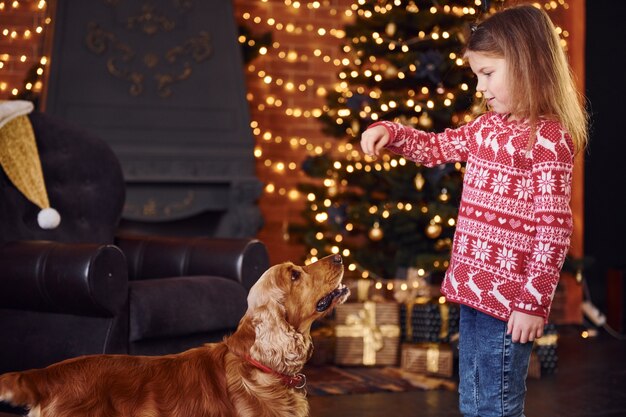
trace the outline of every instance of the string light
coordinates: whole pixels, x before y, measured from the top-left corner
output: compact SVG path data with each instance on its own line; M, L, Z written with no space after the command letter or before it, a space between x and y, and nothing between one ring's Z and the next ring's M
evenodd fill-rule
M0 94L16 97L25 92L39 93L43 86L43 78L47 61L47 57L42 57L44 28L51 23L51 19L47 16L47 2L43 0L20 1L16 0L11 2L0 1L0 11L7 17L2 21L9 22L8 26L0 27L0 35L4 38L3 42L11 44L14 51L28 51L28 53L17 52L0 54ZM19 85L10 85L14 81L9 81L8 73L26 73L25 64L33 68L36 79L32 80L25 80ZM32 15L33 27L26 27L13 24L12 15L15 11L22 15L29 11Z
M342 29L330 28L316 27L311 24L308 24L303 27L297 25L293 23L286 23L278 22L273 19L268 19L264 20L258 16L254 16L249 12L247 12L242 15L243 20L249 20L258 25L263 24L277 31L283 31L295 35L301 35L307 32L311 32L316 33L320 36L331 36L338 39L342 39L345 37L345 33Z

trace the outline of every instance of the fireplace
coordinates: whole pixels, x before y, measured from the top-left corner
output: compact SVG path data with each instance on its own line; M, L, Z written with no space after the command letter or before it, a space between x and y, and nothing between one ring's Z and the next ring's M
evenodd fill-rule
M52 42L49 76L43 102L45 112L55 115L102 137L114 150L121 162L126 183L126 201L121 228L130 231L234 237L254 236L263 223L256 202L263 188L254 171L254 140L251 132L241 56L231 2L226 0L162 0L142 1L120 0L67 0L58 3L54 16L54 37Z

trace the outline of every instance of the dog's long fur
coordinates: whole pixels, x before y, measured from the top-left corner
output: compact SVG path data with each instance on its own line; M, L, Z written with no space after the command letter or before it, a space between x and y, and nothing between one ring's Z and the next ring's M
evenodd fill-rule
M0 376L0 400L29 408L31 417L112 417L117 416L132 417L248 417L281 416L304 417L308 415L308 404L303 391L286 386L276 374L262 371L246 360L246 355L280 374L293 375L300 371L312 353L310 330L312 322L348 297L347 289L335 291L341 284L343 269L340 256L329 256L309 266L297 266L291 263L277 265L267 270L251 290L248 299L248 308L235 333L220 343L209 344L178 354L156 357L116 355L94 355L67 360L43 369L11 373ZM319 300L334 291L332 302L327 310L318 313L316 307Z

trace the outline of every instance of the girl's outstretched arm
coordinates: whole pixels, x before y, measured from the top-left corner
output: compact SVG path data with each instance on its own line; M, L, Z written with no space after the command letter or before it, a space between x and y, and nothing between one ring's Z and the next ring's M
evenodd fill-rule
M440 133L427 132L393 122L383 121L372 124L362 135L361 144L364 153L373 156L378 156L381 150L385 148L408 159L428 166L432 166L444 163L462 161L467 161L470 149L475 143L475 136L482 124L489 120L489 115L484 115L471 122L456 129L447 129Z

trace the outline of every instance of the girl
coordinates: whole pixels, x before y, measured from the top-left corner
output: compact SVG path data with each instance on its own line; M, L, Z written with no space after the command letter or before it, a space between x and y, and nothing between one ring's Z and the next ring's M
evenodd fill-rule
M454 161L467 161L464 184L451 259L441 290L448 300L461 304L460 340L460 410L466 416L523 416L526 377L533 341L541 336L569 244L573 225L569 205L574 154L586 145L587 118L576 91L567 61L549 17L542 10L527 5L506 9L491 16L473 28L465 56L477 78L477 88L490 110L465 126L438 134L428 133L390 122L375 123L362 134L361 147L366 154L377 156L383 147L427 166Z

